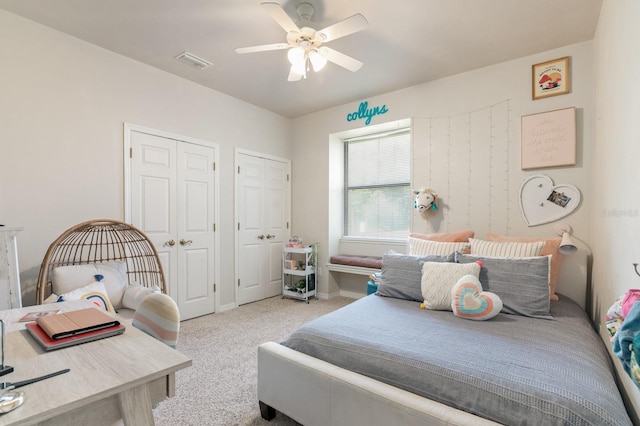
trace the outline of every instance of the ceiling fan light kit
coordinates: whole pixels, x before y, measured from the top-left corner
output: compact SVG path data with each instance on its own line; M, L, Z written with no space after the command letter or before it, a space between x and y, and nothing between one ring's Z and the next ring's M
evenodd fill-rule
M304 61L304 57L306 53L304 48L301 46L297 46L289 49L287 56L289 61L291 65L295 65L303 61Z
M261 5L287 33L287 43L278 43L234 49L240 54L288 49L287 57L291 66L288 77L288 81L296 81L305 78L310 68L317 72L323 69L327 62L334 63L353 72L359 70L363 64L358 60L322 45L324 43L365 29L369 26L366 19L360 13L317 31L307 26L301 28L292 20L278 3L270 2L265 2ZM311 4L304 2L295 7L300 22L308 23L314 15L314 9Z
M309 51L309 59L315 72L320 71L325 66L327 62L327 58L322 54L322 47L321 49Z
M289 61L291 65L290 74L290 80L294 79L306 78L306 73L309 68L309 62L315 73L319 71L327 64L327 58L323 54L323 48L317 49L313 48L309 42L303 41L298 46L290 48L287 55Z

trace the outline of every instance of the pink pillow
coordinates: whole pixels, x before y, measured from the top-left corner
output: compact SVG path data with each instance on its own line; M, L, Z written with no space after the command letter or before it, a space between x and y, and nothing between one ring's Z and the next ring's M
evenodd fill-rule
M474 238L474 231L470 230L466 230L452 233L441 233L425 234L413 233L409 234L409 237L414 238L434 241L443 242L468 242L469 238Z
M557 301L558 297L556 293L557 283L562 260L562 256L558 250L561 242L561 238L554 238L550 239L538 238L514 237L505 236L495 233L487 232L486 237L487 241L500 242L529 242L544 241L545 243L542 249L541 256L552 255L550 266L550 301Z

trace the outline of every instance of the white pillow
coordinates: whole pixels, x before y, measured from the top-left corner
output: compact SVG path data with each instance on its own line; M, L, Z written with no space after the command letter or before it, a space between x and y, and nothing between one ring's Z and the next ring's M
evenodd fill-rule
M58 301L59 296L56 294L55 293L51 293L43 302L43 304L46 304L57 303Z
M456 251L465 252L469 249L471 243L465 242L441 242L409 237L409 255L416 256L443 255L448 255Z
M494 242L470 238L469 240L471 245L471 254L474 255L500 257L535 257L540 256L543 249L546 243L545 241L527 242Z
M423 307L426 309L437 310L452 310L452 306L451 297L452 289L461 278L467 275L471 275L478 279L480 273L481 267L479 263L469 263L465 264L436 262L424 262L422 269L423 275L422 274L421 288L424 299Z
M115 312L114 308L110 301L103 282L95 281L93 283L66 293L62 294L58 297L58 302L85 299L90 301L94 304L111 313Z
M126 286L122 300L122 307L129 309L136 310L144 298L148 295L154 293L158 293L161 291L145 287L141 285L136 283L131 285Z
M127 271L125 262L114 261L100 263L63 266L55 268L52 273L52 293L60 295L85 286L96 281L95 275L99 274L103 276L102 283L106 289L107 294L115 309L119 309L122 305L122 300L127 281L126 274Z

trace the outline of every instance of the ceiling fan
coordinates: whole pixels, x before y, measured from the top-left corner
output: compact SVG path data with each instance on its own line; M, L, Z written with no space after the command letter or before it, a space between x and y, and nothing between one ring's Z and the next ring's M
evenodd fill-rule
M281 27L287 32L286 43L278 43L239 48L234 49L239 54L288 49L287 56L291 65L288 81L297 81L305 77L311 66L316 73L325 66L327 61L334 63L354 72L360 69L363 63L356 59L341 53L324 45L324 43L349 35L367 28L369 24L363 15L357 14L319 30L306 26L299 28L279 4L274 2L263 2L262 6ZM301 22L308 23L314 13L314 8L310 3L302 2L295 8Z

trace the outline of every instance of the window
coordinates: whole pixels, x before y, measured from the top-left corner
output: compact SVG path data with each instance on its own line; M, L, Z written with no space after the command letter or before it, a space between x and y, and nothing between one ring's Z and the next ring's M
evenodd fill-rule
M405 238L409 231L412 197L410 182L410 155L411 149L409 128L399 131L389 132L345 140L345 205L344 236L385 239Z

